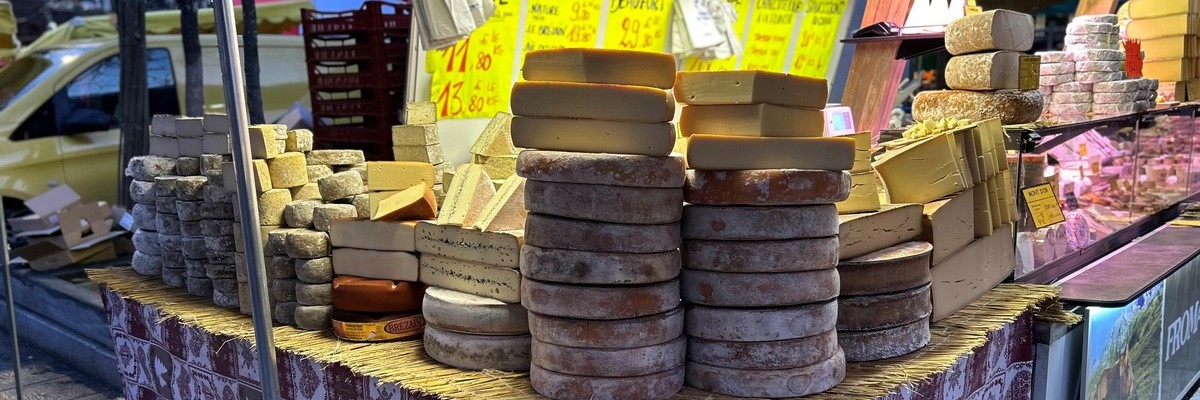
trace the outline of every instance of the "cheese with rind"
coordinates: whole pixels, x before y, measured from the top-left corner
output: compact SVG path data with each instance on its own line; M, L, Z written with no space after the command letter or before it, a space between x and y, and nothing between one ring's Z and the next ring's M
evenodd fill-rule
M532 180L525 183L524 205L530 212L575 219L604 222L630 224L663 224L679 221L682 215L684 196L683 192L676 188L645 188L536 181Z
M840 277L840 295L847 296L870 295L895 292L916 288L929 283L931 279L929 261L934 247L927 242L910 241L850 259L842 260L837 267Z
M486 232L452 226L440 225L427 221L417 222L416 235L416 247L418 252L431 254L490 265L512 268L519 268L520 253L524 240L524 231Z
M680 130L683 136L689 137L695 134L760 137L821 137L824 132L824 113L816 109L806 109L759 103L759 104L725 105L690 105L682 108L680 120Z
M805 396L826 391L842 382L845 377L846 360L840 348L832 357L812 365L785 369L739 369L718 367L691 361L687 365L687 384L705 391L737 397L749 397L788 398Z
M883 206L879 212L840 215L838 236L841 247L840 259L846 259L856 257L905 242L919 238L922 231L921 223L923 208L920 204L892 204Z
M618 224L570 219L533 213L527 217L525 237L528 244L541 247L572 250L624 253L657 253L678 249L680 241L680 223L649 225Z
M737 71L678 72L674 92L679 102L689 104L742 104L763 103L819 110L825 107L828 96L828 86L826 80L822 79L766 71L749 70Z
M940 200L924 205L921 239L933 245L932 264L935 264L960 250L971 242L974 238L975 229L974 224L974 201L972 191L967 191L955 195L948 199Z
M331 221L329 233L333 247L348 247L373 250L416 252L416 221L373 221L363 218L341 219Z
M625 348L646 346L670 341L682 335L684 330L684 309L680 307L666 312L635 318L607 320L592 320L556 317L532 312L528 314L530 331L538 340L565 346L595 348Z
M631 348L611 349L572 347L558 345L541 341L535 338L532 344L532 361L543 368L560 373L580 376L599 377L622 377L647 375L675 369L684 365L687 339L681 336L673 340L663 343Z
M594 154L554 151L543 151L527 150L518 155L517 174L527 179L540 181L636 187L680 188L684 186L684 158L677 156L653 156L614 154Z
M437 361L460 369L479 370L524 371L530 367L530 345L531 337L527 335L476 335L453 332L439 329L428 324L425 328L423 344L426 354Z
M766 307L791 306L826 301L837 297L839 292L839 280L837 270L832 268L823 270L777 273L733 273L715 272L684 269L681 274L682 299L688 303L719 307Z
M693 135L688 139L687 163L690 168L698 170L742 170L765 169L807 169L841 171L851 169L854 163L855 144L853 139L836 137L800 138L767 138L709 135Z
M283 153L267 161L267 165L271 180L271 186L274 188L289 188L302 186L308 183L308 178L304 153L294 152Z
M440 287L494 299L509 303L521 303L521 291L522 281L519 271L512 268L495 266L465 261L429 254L422 254L420 258L420 278L421 282L431 286Z
M528 311L519 304L510 304L493 299L453 290L437 287L426 288L421 310L428 324L443 330L470 334L487 335L517 335L529 333Z
M948 87L959 90L988 90L1021 89L1026 90L1035 89L1039 74L1039 70L1037 66L1041 61L1035 56L1030 56L1019 52L1009 51L999 51L995 52L955 56L950 58L945 68L945 79ZM1045 70L1047 64L1041 64L1041 70ZM1058 73L1064 73L1069 71L1064 70Z
M958 55L993 50L1007 50L1021 52L1030 50L1033 44L1035 27L1033 19L1030 15L1007 10L998 9L976 14L969 15L955 20L946 26L945 31L946 48L952 55Z
M574 118L639 122L670 122L675 114L675 102L670 92L655 88L633 86L579 83L526 81L515 83L511 93L511 106L513 114L523 116L553 118Z
M928 319L923 319L914 323L898 327L874 331L839 331L839 343L845 352L847 360L853 362L865 362L901 356L918 350L926 346L930 342L931 338Z
M523 78L530 81L584 82L642 86L670 89L675 82L675 60L673 56L661 53L587 48L565 48L567 49L542 50L526 53L521 69Z
M779 369L796 368L815 364L832 357L839 350L837 332L831 331L796 339L759 342L743 342L715 341L697 338L689 338L687 356L690 361L720 367L746 369Z
M1043 99L1037 90L1022 91L1012 90L1005 90L985 92L979 91L945 90L941 91L924 91L919 93L913 102L913 119L918 122L938 120L951 117L975 121L999 117L1004 125L1022 124L1036 121L1041 114L1043 106Z
M481 216L473 226L482 231L506 231L523 229L528 212L526 205L526 179L514 175L508 177L498 189L496 194L485 206Z
M481 165L467 164L458 168L455 179L447 191L446 198L438 218L438 225L471 226L481 215L484 208L495 194L495 187Z
M842 331L856 331L886 329L909 324L927 318L932 311L932 305L930 301L930 286L927 284L920 287L899 292L873 295L851 296L843 296L838 299L839 308L837 330Z
M418 220L431 219L437 217L437 200L429 186L423 183L387 196L379 201L377 207L372 207L371 219L375 221L390 220L394 221L405 220Z
M963 308L1010 276L1015 268L1015 256L1013 252L1011 225L1004 225L991 236L977 240L956 254L931 268L932 280L931 298L933 305L932 322L939 321Z
M743 342L756 342L795 339L814 335L834 329L836 324L837 301L822 302L790 307L756 308L729 308L692 305L686 310L685 331L689 336L712 340Z
M875 171L866 171L868 172L854 173L850 175L850 183L849 197L836 203L837 211L841 214L877 211L881 208L876 175Z
M851 175L843 171L784 169L761 170L722 171L716 170L688 170L684 193L685 200L692 204L715 205L738 205L773 206L829 204L844 200L851 194Z
M514 145L524 148L590 153L608 153L656 156L666 156L671 153L676 140L674 124L667 122L657 123L613 121L589 119L514 117L512 121L512 140Z
M470 152L473 156L480 157L513 156L517 154L518 150L514 145L511 133L511 126L513 119L512 114L502 111L495 114L481 134L472 145Z
M437 183L433 166L428 163L405 161L371 161L366 163L367 173L366 183L367 189L372 191L395 190L402 190L423 183L431 187Z
M627 377L588 377L557 373L533 364L530 370L530 381L532 386L538 393L550 398L563 399L613 400L636 399L665 399L679 392L683 388L685 372L684 366L667 371L646 375Z
M838 264L839 245L837 236L823 238L767 241L763 240L744 241L684 239L681 247L683 266L690 269L720 272L734 272L757 273L808 271L832 268Z
M520 303L530 311L538 314L569 318L600 320L629 319L667 312L679 307L679 280L673 280L656 284L621 286L591 286L550 283L526 279L522 281Z
M392 146L423 146L440 144L440 140L436 123L418 124L410 123L406 125L394 125L391 130Z
M821 205L780 207L717 206L688 205L684 207L681 236L691 239L730 240L775 240L817 238L838 235L838 215L835 205Z
M606 253L543 248L527 245L522 248L521 253L522 262L520 267L522 276L540 281L575 284L589 284L620 285L654 283L668 281L678 276L680 271L680 251L671 251L659 253L641 254Z
M887 187L891 200L897 203L927 203L970 188L972 184L969 170L964 172L965 162L960 162L961 150L953 132L946 132L887 152L873 165Z
M392 252L345 248L334 248L332 252L332 260L334 272L339 275L352 275L367 278L414 282L418 281L419 271L419 262L417 256L412 253L404 252Z

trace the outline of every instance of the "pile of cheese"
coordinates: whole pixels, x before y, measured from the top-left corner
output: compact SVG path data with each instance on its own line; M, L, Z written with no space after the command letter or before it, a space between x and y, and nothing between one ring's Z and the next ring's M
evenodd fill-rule
M1144 77L1159 80L1172 87L1185 86L1187 82L1200 78L1200 54L1195 53L1200 46L1197 35L1200 30L1200 5L1187 0L1131 0L1121 8L1127 12L1128 20L1122 22L1122 32L1126 38L1139 41L1144 59L1142 70ZM1177 89L1165 93L1174 96ZM1186 99L1178 98L1181 102Z
M1120 47L1116 15L1086 15L1077 17L1067 26L1066 51L1042 52L1038 53L1043 63L1041 68L1040 91L1049 99L1047 110L1050 114L1066 117L1090 113L1101 114L1122 114L1148 110L1154 108L1158 81L1147 79L1126 79L1125 53Z
M435 170L434 182L432 189L439 199L443 198L444 194L442 178L444 173L455 170L453 164L445 160L438 130L436 114L436 103L420 101L422 102L408 102L405 106L405 124L392 126L392 148L395 161L406 161L431 164Z
M946 28L945 40L947 49L953 56L947 65L945 73L947 86L955 90L941 91L927 91L919 93L913 102L913 117L917 122L947 118L963 118L976 121L1000 117L1002 124L1021 124L1036 121L1042 112L1043 98L1037 90L1038 57L1022 54L1033 46L1034 23L1030 15L1004 10L994 10L964 17L950 23Z
M675 89L676 97L686 104L681 113L681 132L688 137L688 166L682 227L684 258L681 286L683 300L688 303L686 333L689 337L687 385L711 392L740 397L793 397L822 392L840 383L845 378L845 363L861 348L857 343L843 343L836 330L843 320L837 299L840 289L837 267L837 206L851 194L851 169L856 166L855 139L823 137L827 88L825 80L761 71L679 73ZM857 166L873 187L874 180L869 164ZM773 354L768 360L756 354Z

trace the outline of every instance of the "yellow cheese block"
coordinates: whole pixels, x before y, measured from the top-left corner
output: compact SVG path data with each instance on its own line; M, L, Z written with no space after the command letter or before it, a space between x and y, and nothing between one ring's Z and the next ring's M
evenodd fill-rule
M587 48L566 48L568 49L541 50L526 53L523 66L521 68L524 79L530 81L548 81L600 83L654 87L664 89L670 89L675 81L675 60L672 55L655 52L644 52Z
M993 145L995 170L998 173L1009 168L1007 160L1007 151L1005 145L1005 132L998 118L989 120L981 121L981 126L983 126L990 135L993 141Z
M855 160L852 168L852 172L860 172L873 171L871 164L871 141L872 135L870 131L865 131L846 136L855 140Z
M706 72L678 72L675 90L676 98L683 104L740 104L765 103L819 110L824 108L828 97L828 89L826 80L782 73L763 71L710 71Z
M1130 18L1135 19L1143 19L1159 17L1175 14L1181 14L1198 11L1191 0L1132 0L1128 2L1127 8Z
M795 169L840 170L849 170L854 164L854 140L842 137L800 138L766 138L708 135L692 135L688 141L687 154L687 161L689 168L701 170Z
M366 163L367 173L366 177L368 190L373 191L402 190L423 183L431 187L437 183L433 165L422 162L400 161L371 161Z
M919 238L922 233L922 204L890 204L884 206L877 212L839 215L839 231L838 235L840 247L839 259L849 259Z
M1200 57L1200 43L1195 35L1189 35L1185 36L1179 35L1158 38L1141 40L1141 47L1146 56L1145 61L1153 61Z
M667 122L673 120L675 113L675 102L670 92L655 88L631 86L558 82L529 82L517 82L511 92L511 107L514 114L522 116L558 118L574 118L642 122Z
M961 136L958 141L964 150L964 160L972 178L972 184L974 185L982 183L984 178L982 166L982 155L984 154L982 144L983 138L980 131L977 126L971 126L966 130L966 134Z
M533 149L578 152L628 154L659 156L669 155L676 141L674 125L670 123L654 123L575 119L515 117L512 122L512 140L516 146Z
M931 321L938 321L955 313L1002 282L1012 274L1015 268L1015 255L1013 251L1011 225L1004 225L995 234L972 242L962 250L939 263L935 263L931 270L932 277L931 298L933 309Z
M979 238L991 235L994 227L992 224L992 213L988 190L986 184L982 184L973 187L971 191L974 205L974 223L975 237Z
M1187 58L1183 59L1172 59L1152 61L1148 61L1143 64L1143 73L1145 78L1152 78L1164 82L1189 80L1197 76L1195 69L1198 64L1200 64L1200 59L1192 58Z
M681 113L680 124L681 133L686 137L698 134L737 136L782 137L821 137L824 132L824 112L816 110L796 108L767 104L746 104L742 105L694 105L684 107Z
M386 197L378 201L371 201L371 220L378 221L423 220L435 218L437 214L437 200L430 186L423 184L419 184Z
M948 131L947 135L951 136L949 139L953 141L953 148L955 160L958 165L958 170L961 171L964 181L967 186L972 186L975 179L968 166L969 155L973 147L969 151L971 131L970 127L965 127Z
M515 175L516 163L516 155L508 156L476 156L477 163L483 165L485 170L493 180L500 179L505 179L511 176Z
M934 264L956 253L974 240L974 200L972 191L964 191L949 198L936 201L924 205L922 240L933 244L932 263Z
M464 226L471 226L482 215L483 209L495 194L495 187L482 165L472 164L465 164L456 170L455 177L447 192L441 212L437 218L437 224L441 225Z
M961 168L963 164L958 156L960 153L953 134L943 133L898 149L890 150L873 164L885 183L892 201L902 203L927 203L970 188Z
M1002 175L1006 190L1006 198L1008 202L1009 214L1009 222L1016 222L1020 217L1016 206L1017 202L1016 197L1016 184L1013 179L1011 169L1009 170L1005 170Z
M474 223L474 228L482 231L489 232L519 230L523 229L528 212L525 207L525 199L524 190L526 179L514 175L507 178L497 190L496 194L483 209L482 216Z
M444 157L443 150L440 144L432 144L421 146L392 146L395 161L407 161L422 162L432 164L440 164L445 161Z
M983 153L980 154L982 179L984 180L998 173L997 155L1001 152L996 147L996 142L993 136L996 130L1002 130L997 119L993 119L981 121L976 124L979 131L982 142Z
M405 116L404 123L410 125L433 124L437 122L437 107L435 103L427 101L416 101L414 102L407 102L405 106Z
M851 182L850 197L843 201L836 203L836 207L839 214L859 213L879 210L881 206L879 195L877 188L875 173L872 171L858 172L851 174Z
M396 125L392 127L392 146L423 146L440 143L437 126L436 124L425 124L423 125Z
M1128 23L1125 28L1126 35L1130 38L1135 39L1150 39L1171 36L1196 34L1199 23L1197 14L1180 14L1166 15L1159 17L1134 19Z
M999 228L1002 224L1002 219L1004 219L1004 211L1000 206L1000 200L995 178L990 178L986 183L990 214L992 223L993 229Z
M514 146L511 131L511 126L513 118L512 114L501 111L496 114L488 124L477 140L474 143L470 151L473 155L490 157L499 156L515 156L519 150Z

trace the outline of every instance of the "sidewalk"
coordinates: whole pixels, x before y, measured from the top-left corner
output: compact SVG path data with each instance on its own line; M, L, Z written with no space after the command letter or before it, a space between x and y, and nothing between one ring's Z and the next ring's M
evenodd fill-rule
M20 350L22 359L23 396L25 400L88 400L119 399L123 398L118 390L107 386L99 381L83 374L49 356L30 344L22 341ZM11 338L6 329L0 327L0 364L0 400L16 399L11 346Z

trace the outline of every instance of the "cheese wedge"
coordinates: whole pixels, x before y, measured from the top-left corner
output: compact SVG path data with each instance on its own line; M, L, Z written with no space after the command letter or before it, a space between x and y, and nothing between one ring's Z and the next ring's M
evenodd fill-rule
M973 192L968 191L957 194L949 198L936 201L924 205L923 224L921 240L933 244L933 249L931 263L935 264L962 249L974 240L974 205Z
M427 124L423 125L397 125L392 127L392 146L423 146L435 144L439 144L440 140L436 124Z
M498 189L496 194L485 207L481 216L473 226L477 229L488 232L518 230L523 229L528 212L525 207L525 179L514 175L507 178L502 186Z
M766 138L708 135L692 135L688 141L687 162L689 167L698 170L798 169L837 170L849 170L854 164L855 143L853 139L845 138Z
M1016 258L1013 252L1011 225L1004 225L994 235L974 241L957 253L932 266L931 273L932 277L931 296L933 307L932 322L946 318L963 308L1010 276L1014 270Z
M885 183L892 201L900 203L927 203L967 189L972 186L965 179L957 145L953 133L943 133L898 149L890 150L873 164Z
M482 156L476 155L476 164L482 165L486 173L494 180L502 180L515 175L517 155L499 156Z
M876 183L875 173L871 171L865 172L857 172L851 174L851 179L850 198L836 203L836 207L839 214L859 213L864 212L876 211L880 209L881 205Z
M372 161L366 163L367 174L366 178L368 190L373 191L403 190L416 185L423 183L431 187L437 183L433 166L429 163L405 161Z
M675 60L673 56L656 52L642 52L588 48L566 48L568 49L542 50L526 53L522 70L523 79L531 81L548 81L602 83L654 87L662 89L670 89L675 82Z
M746 104L744 105L717 105L687 106L682 109L680 124L681 133L687 138L695 134L723 135L730 136L789 137L821 137L824 132L824 112L816 110L786 107L769 104Z
M846 259L856 257L919 238L922 233L922 206L918 204L891 204L883 206L879 212L839 215L839 235L840 249L839 259Z
M512 123L512 136L513 144L523 148L577 152L649 155L654 156L665 156L670 154L676 141L675 126L670 123L627 122L584 119L570 119L514 117Z
M439 225L470 226L481 216L485 206L495 194L495 189L490 178L481 165L471 164L466 164L457 169L453 183L448 190L443 208L437 219Z
M975 238L981 238L991 235L993 229L991 203L988 197L987 184L982 184L972 188L972 197L974 205L974 222Z
M675 94L679 102L689 104L740 104L765 103L819 110L824 108L828 97L828 89L826 80L781 73L762 71L714 71L710 72L678 72Z
M331 221L329 233L331 245L335 247L347 247L372 250L416 252L416 221L374 221L364 218L355 219L339 219Z
M437 205L436 198L429 185L420 184L391 195L379 200L377 205L372 200L371 217L372 221L420 220L436 218L437 212Z
M669 91L647 87L558 82L529 82L517 82L511 92L511 107L514 114L524 116L558 118L577 118L622 121L645 122L667 122L673 119L675 112L675 102Z
M513 118L511 113L500 111L489 122L481 134L473 144L470 150L471 154L478 156L515 156L518 151L513 143L510 128Z

